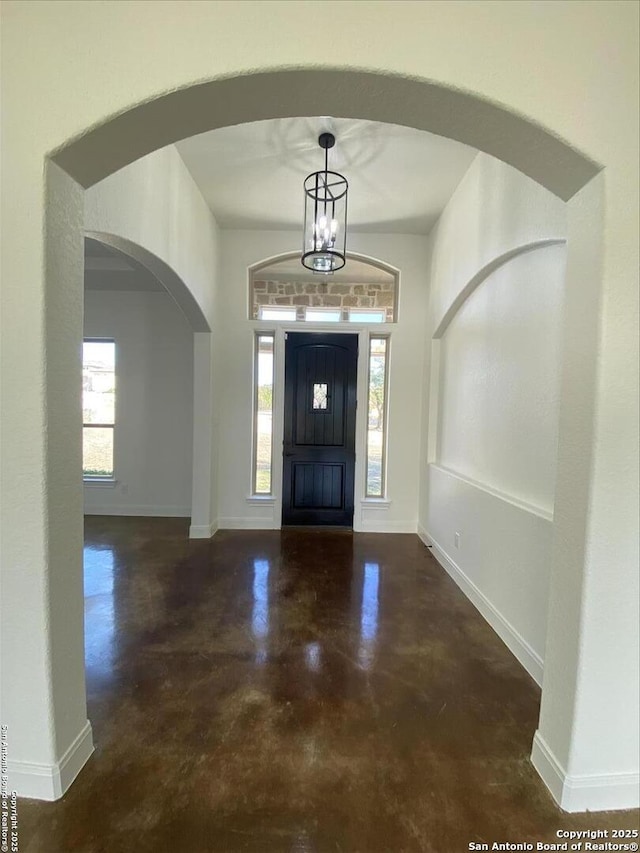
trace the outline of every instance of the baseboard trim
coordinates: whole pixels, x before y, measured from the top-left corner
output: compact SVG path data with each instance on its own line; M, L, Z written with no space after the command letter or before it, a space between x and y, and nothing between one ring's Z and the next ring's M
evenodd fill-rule
M383 533L399 533L416 534L417 526L415 521L389 521L377 519L366 519L363 517L358 529L359 532Z
M429 548L431 547L431 541L429 538L425 529L422 525L418 524L417 529L417 534L425 546Z
M479 611L538 685L542 685L544 663L542 658L538 654L445 551L422 526L418 526L418 535L425 545L429 547L435 558Z
M540 733L536 731L532 746L531 761L542 780L559 806L566 812L604 811L634 809L640 805L640 774L633 772L627 772L611 774L568 775Z
M227 517L218 519L218 528L222 529L270 530L280 528L280 525L275 523L273 518L257 517Z
M538 729L534 736L531 755L531 762L556 802L561 805L564 783L566 778L566 774L562 766L558 761L540 734Z
M94 750L91 725L87 720L82 730L66 751L59 761L51 765L28 762L12 761L7 762L9 789L16 792L19 797L50 801L58 800L65 794L90 757Z
M189 539L209 539L214 536L218 529L217 521L207 525L191 525L189 529Z
M149 517L170 517L175 518L190 517L191 511L190 507L178 506L131 505L126 506L112 505L100 505L102 506L85 507L84 514L89 515Z

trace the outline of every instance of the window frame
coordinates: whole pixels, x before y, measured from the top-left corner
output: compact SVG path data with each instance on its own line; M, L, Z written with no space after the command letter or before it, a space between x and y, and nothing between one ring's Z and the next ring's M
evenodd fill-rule
M347 309L348 313L348 318L347 322L360 326L369 326L373 325L378 326L388 326L392 324L386 320L384 308L360 308L350 307ZM357 319L353 319L354 314L379 314L383 319L374 320L368 319L366 320L361 318Z
M366 412L365 429L364 500L385 500L387 493L387 456L388 434L389 384L389 372L391 341L391 333L381 334L370 332L367 338L368 343L367 354ZM384 379L383 387L382 428L381 466L380 478L381 482L380 494L371 494L369 490L369 423L370 405L369 401L371 384L371 363L372 359L371 348L373 340L385 340L385 348Z
M296 321L312 324L324 323L331 324L336 324L344 322L342 309L340 307L322 306L304 306L304 321ZM307 315L311 312L320 315L324 315L324 318L320 316L316 318L309 319ZM337 319L330 319L331 315L338 315Z
M262 305L259 308L257 322L264 322L268 323L277 322L296 322L297 316L297 306L284 306ZM272 312L272 316L268 317L262 316L264 311ZM285 314L292 315L294 316L285 316ZM283 316L276 316L280 314Z
M253 402L252 425L251 488L250 493L252 498L265 499L272 498L274 494L274 430L273 426L274 414L276 335L275 330L269 329L254 330L253 347L253 373L252 382ZM258 426L259 404L258 396L259 392L259 356L260 338L271 337L272 345L271 385L272 389L271 414L272 424L270 446L270 487L268 492L258 491Z
M116 482L115 473L116 466L115 457L115 434L117 402L117 348L116 339L109 337L83 337L83 348L82 367L84 372L84 343L112 344L114 348L114 408L113 423L85 423L84 416L82 421L83 437L83 483L100 484L112 484ZM98 474L89 474L85 473L84 464L84 430L88 428L112 429L112 470L111 474L102 475Z

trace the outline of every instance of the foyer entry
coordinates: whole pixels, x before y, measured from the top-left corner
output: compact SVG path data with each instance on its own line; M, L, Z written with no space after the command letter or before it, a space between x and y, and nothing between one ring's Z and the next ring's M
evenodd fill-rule
M353 523L354 499L355 439L358 337L351 334L287 333L285 348L285 396L283 457L283 500L282 525L327 525L351 527Z

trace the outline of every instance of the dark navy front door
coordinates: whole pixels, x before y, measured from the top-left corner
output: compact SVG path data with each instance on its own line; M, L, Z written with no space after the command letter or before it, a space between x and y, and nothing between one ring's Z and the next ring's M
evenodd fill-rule
M358 336L350 334L288 333L285 348L285 388L283 494L283 524L352 526L354 505L355 435Z

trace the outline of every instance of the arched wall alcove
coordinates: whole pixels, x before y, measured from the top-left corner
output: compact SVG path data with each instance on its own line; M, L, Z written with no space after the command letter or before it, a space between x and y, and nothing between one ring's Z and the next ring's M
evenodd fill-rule
M467 282L442 318L433 334L433 340L439 340L444 336L449 326L463 305L480 285L495 271L518 256L547 247L566 244L566 238L551 238L531 242L524 245L517 246L498 256L483 267Z
M433 333L430 346L429 411L427 450L427 463L436 463L438 458L439 416L439 407L441 384L441 342L456 316L475 291L496 271L517 257L549 247L566 245L567 241L563 238L547 238L516 246L497 256L485 265L463 286L438 323Z
M476 94L422 79L378 71L297 67L251 73L200 82L130 106L51 151L48 179L45 292L56 295L47 311L46 334L50 376L74 361L82 334L81 317L76 308L81 253L69 248L79 227L73 212L81 205L79 188L90 186L151 151L188 136L232 124L269 118L308 114L311 103L315 113L390 122L425 130L466 143L509 163L565 200L579 196L570 241L569 285L565 329L571 355L563 368L563 394L568 395L577 376L583 405L579 447L571 447L576 418L561 418L561 474L573 487L560 489L561 501L574 507L568 515L561 512L556 536L560 555L575 545L572 563L580 578L586 545L584 537L590 490L589 476L593 431L600 280L598 247L602 231L601 181L594 180L603 167L534 121ZM58 614L48 625L53 644L33 651L43 680L41 716L47 718L51 735L41 748L46 771L35 791L26 768L12 768L28 795L56 799L68 787L92 752L91 732L86 721L84 682L81 673L82 627L78 485L50 467L47 501L52 507L65 490L75 498L58 504L45 523L57 530L48 555L52 601L71 600L62 625ZM581 616L581 580L569 590L561 579L552 588L552 612L558 615L548 638L548 657L558 661L546 671L542 721L547 725L551 748L541 753L537 765L546 779L557 766L567 768L571 753ZM56 384L69 392L56 400L54 386L48 393L48 454L69 446L68 458L78 457L79 433L65 436L65 406L75 393L70 389L77 378L72 370ZM33 749L21 746L28 741L16 725L15 754L33 755ZM63 341L55 340L66 299L70 304ZM14 691L12 719L18 721L25 697ZM65 579L54 570L61 561L76 568ZM566 413L572 409L569 397L562 402ZM567 666L574 671L574 678L565 678ZM559 555L553 570L562 569ZM64 696L57 684L65 683ZM593 262L585 277L589 257Z
M565 268L566 240L561 237L540 239L508 248L479 268L466 283L459 280L457 291L450 291L451 303L434 330L430 343L428 425L421 519L423 537L431 544L438 559L469 597L539 685L543 683L551 543L553 530ZM431 279L436 292L456 280L452 270L438 272ZM558 233L562 234L562 220L559 216Z

